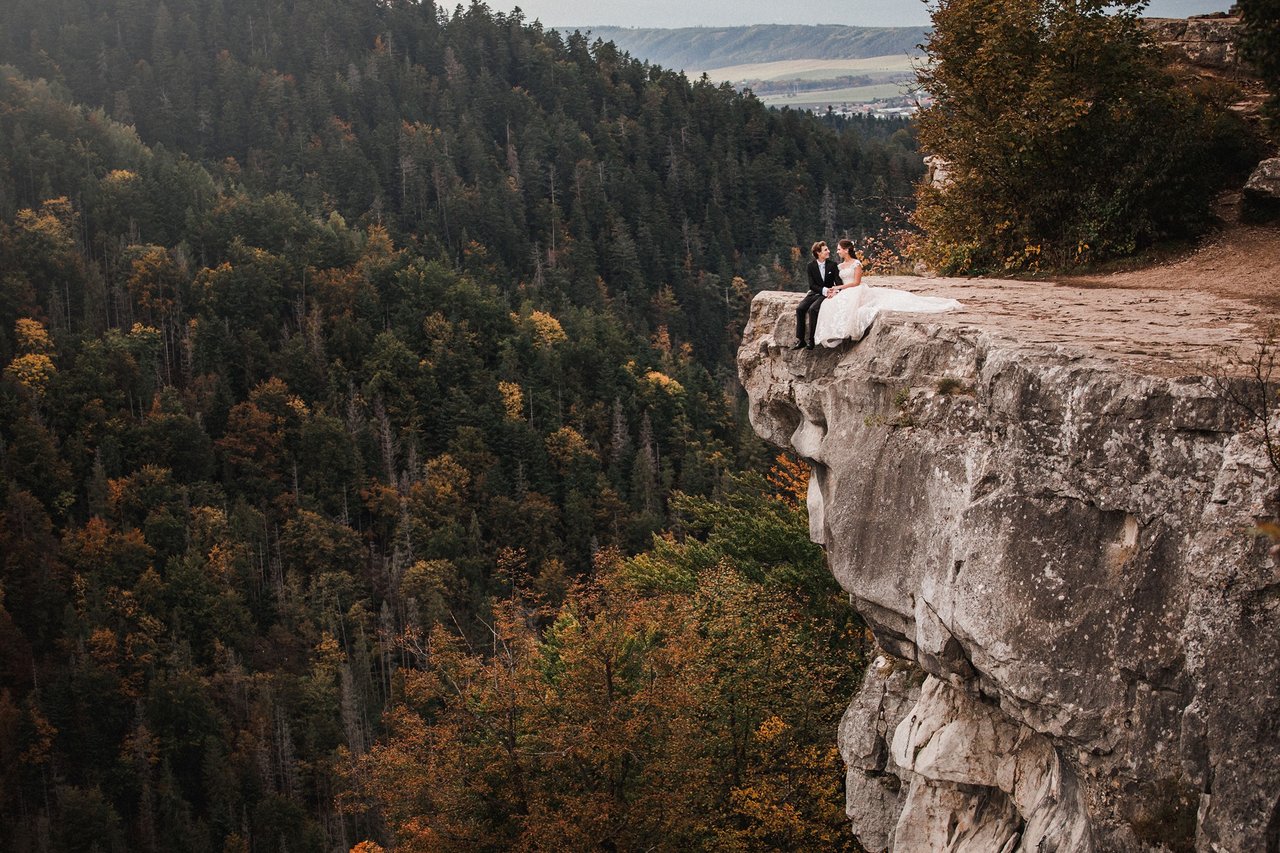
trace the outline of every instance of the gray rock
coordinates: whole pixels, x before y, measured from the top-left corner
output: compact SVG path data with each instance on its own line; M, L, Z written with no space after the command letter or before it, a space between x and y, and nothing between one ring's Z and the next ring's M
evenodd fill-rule
M1245 194L1251 201L1272 204L1280 203L1280 158L1270 158L1260 162L1250 176L1244 187Z
M868 850L1266 850L1280 823L1280 661L1280 570L1252 526L1273 512L1278 483L1253 434L1239 431L1238 415L1195 378L1133 362L1026 342L964 322L963 316L883 315L863 342L820 353L791 352L788 325L799 294L757 294L738 356L756 432L809 460L811 533L827 550L829 565L887 652L915 662L928 676L917 700L884 677L869 675L840 728L841 748L849 770L849 815ZM880 766L892 691L914 706L895 729L886 763Z
M919 702L896 729L891 750L894 763L914 773L913 783L897 825L896 839L903 849L940 850L1026 850L1087 851L1095 849L1088 812L1070 767L1062 761L1049 739L1024 725L1015 724L997 708L930 676L923 686Z
M952 181L952 168L950 162L938 155L931 155L923 158L926 168L925 183L937 189L945 189Z
M924 672L907 661L880 654L867 669L860 689L843 716L838 733L839 748L846 767L846 810L857 839L869 853L878 853L887 849L914 774L900 765L889 761L889 744L899 724L910 712L918 700Z
M1173 59L1199 71L1216 72L1238 71L1240 67L1238 44L1239 17L1225 16L1205 16L1182 19L1144 19L1143 24L1154 40L1163 46Z

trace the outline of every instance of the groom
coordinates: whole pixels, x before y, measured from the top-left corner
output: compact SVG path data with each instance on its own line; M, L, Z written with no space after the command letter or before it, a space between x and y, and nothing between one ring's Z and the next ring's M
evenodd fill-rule
M808 266L809 291L796 310L796 330L797 342L792 349L804 348L813 349L815 345L814 334L819 313L827 289L839 284L839 273L836 264L830 260L830 251L824 240L813 243L811 250L814 259ZM808 333L806 336L806 317L808 322Z

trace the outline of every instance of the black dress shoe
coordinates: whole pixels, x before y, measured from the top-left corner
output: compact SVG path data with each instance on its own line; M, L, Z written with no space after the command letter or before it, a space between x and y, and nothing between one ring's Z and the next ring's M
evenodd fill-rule
M815 344L812 342L805 344L805 348L809 350L813 350L815 348Z
M799 341L791 348L794 350L798 350L806 347L805 341Z

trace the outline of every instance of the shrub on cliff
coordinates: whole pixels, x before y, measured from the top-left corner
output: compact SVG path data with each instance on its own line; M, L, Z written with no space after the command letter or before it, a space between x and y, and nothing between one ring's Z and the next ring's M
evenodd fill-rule
M920 186L916 222L925 231L924 259L945 271L1056 268L1128 253L1153 240L1190 233L1206 222L1212 193L1237 166L1244 133L1211 97L1193 95L1164 70L1159 51L1137 22L1142 0L1105 3L1100 0L940 0L934 13L934 28L925 46L930 61L918 75L935 102L920 114L920 148L949 162L950 180L945 186Z

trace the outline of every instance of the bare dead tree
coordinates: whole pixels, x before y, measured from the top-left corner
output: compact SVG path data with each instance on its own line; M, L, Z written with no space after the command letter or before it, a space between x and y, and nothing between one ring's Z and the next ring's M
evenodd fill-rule
M1222 361L1207 372L1206 382L1211 391L1238 411L1245 429L1256 433L1272 470L1280 475L1280 393L1280 323L1273 323L1262 331L1252 352L1233 351L1225 353Z
M1206 372L1205 382L1211 391L1239 412L1244 434L1255 438L1265 454L1270 467L1280 483L1280 322L1273 322L1262 331L1252 352L1227 352L1217 366ZM1270 498L1276 517L1258 525L1258 530L1272 539L1271 555L1280 557L1280 484Z

